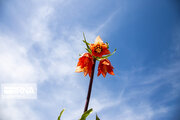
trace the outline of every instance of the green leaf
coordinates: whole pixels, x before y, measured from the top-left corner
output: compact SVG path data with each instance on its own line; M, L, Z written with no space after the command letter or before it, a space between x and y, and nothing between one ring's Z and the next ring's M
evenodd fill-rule
M99 57L95 57L96 60L100 61L102 59Z
M86 38L84 33L83 31L83 35L85 42L86 40Z
M90 50L89 44L86 40L86 38L84 33L83 31L83 35L84 39L83 41L86 45L88 50L89 49Z
M116 48L113 52L113 53L110 54L105 56L102 56L102 58L107 58L114 54L115 53L117 49Z
M61 120L60 119L64 111L64 108L60 113L60 115L59 115L57 120Z
M88 49L90 49L89 44L86 40L83 40L83 41L86 45Z
M84 112L80 119L78 120L85 120L90 113L92 113L93 109L92 108L88 110L89 111Z
M97 115L96 113L96 120L100 120L98 116Z
M92 51L90 49L86 48L85 48L91 55Z
M106 42L107 46L107 50L109 47L109 43Z

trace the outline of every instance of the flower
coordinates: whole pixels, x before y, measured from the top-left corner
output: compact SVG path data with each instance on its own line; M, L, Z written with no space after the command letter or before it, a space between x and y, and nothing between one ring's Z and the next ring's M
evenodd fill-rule
M84 76L86 76L88 73L91 78L92 67L94 63L92 55L89 53L84 53L82 57L79 58L79 61L76 68L75 72L84 72Z
M108 49L108 45L104 43L103 42L100 36L99 35L96 39L94 44L90 44L90 48L92 52L92 55L98 57L102 57L104 55L110 54L110 51Z
M107 59L102 59L99 64L98 69L98 77L101 73L103 76L104 77L106 77L107 72L112 75L114 75L113 69L114 69L109 60Z

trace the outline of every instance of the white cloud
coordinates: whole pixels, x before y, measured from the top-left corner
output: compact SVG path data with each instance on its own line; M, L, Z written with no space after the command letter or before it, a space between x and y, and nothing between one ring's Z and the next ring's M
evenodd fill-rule
M55 34L51 30L49 26L51 22L55 19L55 15L54 10L57 4L61 6L65 1L56 2L56 1L43 3L42 1L32 1L33 7L26 19L23 19L26 21L21 21L23 28L23 34L19 37L11 35L5 33L0 33L0 77L1 83L10 82L23 82L27 83L32 82L36 82L38 85L38 99L33 101L29 101L1 100L0 105L1 109L0 115L0 119L7 120L22 120L27 119L27 120L56 119L61 109L65 107L67 109L63 116L63 118L67 120L78 119L83 110L84 103L81 102L84 101L85 103L86 89L85 83L87 85L89 81L83 81L75 75L74 71L76 64L78 60L78 53L85 52L80 49L84 46L81 40L83 39L82 32L85 32L87 36L89 42L93 42L95 38L98 31L91 31L82 28L78 26L73 27L71 30L65 30L61 29L62 33L60 37L54 38ZM99 110L105 107L100 106ZM51 84L56 84L52 88ZM102 23L103 27L106 24ZM40 112L43 111L43 114Z
M33 82L41 79L37 76L39 75L43 75L42 69L38 68L38 64L32 64L31 61L29 61L26 48L16 42L14 38L9 37L5 36L0 36L0 75L1 82Z
M24 120L22 119L31 120L40 120L40 119L35 111L33 111L31 107L30 107L28 102L22 101L12 101L10 100L6 101L2 101L1 99L0 108L1 106L0 119L3 120Z
M151 120L157 117L161 117L166 115L167 113L174 114L172 111L176 110L178 106L174 107L174 105L170 105L166 104L174 100L178 100L180 88L179 90L180 83L179 80L180 62L176 61L175 63L171 63L164 67L154 68L151 72L147 73L145 72L148 68L133 69L130 71L119 71L120 76L116 76L119 81L119 84L123 84L123 92L115 98L113 98L110 101L114 102L119 100L120 102L115 106L117 107L110 106L107 111L102 110L103 114L101 115L103 120L106 120L111 119L112 115L114 120L119 120L117 119L130 120ZM106 106L112 102L108 102L104 104L100 102L101 107ZM167 85L167 88L162 91L159 89L161 89L163 85ZM151 99L156 100L156 103L152 103ZM112 109L117 112L108 112ZM163 92L167 92L165 94L161 93ZM159 96L159 100L157 99ZM156 94L159 93L158 95Z
M61 119L68 120L73 120L78 119L83 111L84 101L85 103L86 93L88 83L87 78L80 79L78 75L74 73L75 67L78 60L78 54L85 51L81 49L84 45L81 40L82 38L82 32L86 33L88 41L93 42L99 30L107 26L117 12L116 11L105 21L93 31L88 30L78 26L75 26L70 29L66 29L61 26L60 30L61 34L58 36L52 31L49 25L53 22L57 22L55 15L56 15L56 6L62 7L67 1L35 1L31 1L34 5L33 9L24 23L22 41L15 37L0 33L0 82L37 82L38 86L38 99L34 101L4 101L0 100L0 105L1 109L0 115L0 119L7 120L42 120L56 119L61 109L66 108L66 110ZM129 101L135 98L135 96L140 95L150 94L160 86L156 85L143 90L135 89L134 91L130 91L126 96L124 93L128 87L134 84L150 84L159 81L164 78L169 79L173 76L172 81L165 81L173 84L174 88L172 92L173 95L177 96L177 89L180 84L173 80L178 73L179 69L179 62L178 65L170 66L167 68L158 69L153 73L148 76L141 75L137 76L137 70L134 70L120 73L120 78L125 84L122 92L115 97L111 97L111 91L109 91L105 88L101 86L97 92L102 93L91 99L90 106L94 108L95 112L101 115L102 120L108 120L112 119L119 120L119 118L126 120L149 120L158 114L165 114L169 109L165 107L161 107L155 111L146 99L136 106L129 105ZM107 112L111 108L118 110L116 114ZM145 79L143 83L138 83L139 80ZM144 71L140 67L139 72ZM59 16L64 12L61 12ZM134 82L128 82L132 80ZM107 113L102 115L101 113ZM67 3L70 4L69 0Z
M114 119L119 120L117 119L130 120L152 120L154 116L158 116L159 114L163 114L167 113L167 112L166 108L157 109L157 110L152 109L151 105L150 107L147 103L145 104L141 104L134 107L131 107L127 105L120 105L119 111L118 109L119 114L116 114Z

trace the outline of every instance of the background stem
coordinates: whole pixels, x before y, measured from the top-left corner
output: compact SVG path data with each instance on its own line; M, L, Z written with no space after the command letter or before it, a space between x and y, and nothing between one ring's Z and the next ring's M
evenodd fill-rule
M94 59L94 63L92 67L92 71L89 84L88 92L86 100L86 103L84 108L84 112L86 112L88 108L90 98L92 89L93 80L95 67L96 60L94 57L93 61Z

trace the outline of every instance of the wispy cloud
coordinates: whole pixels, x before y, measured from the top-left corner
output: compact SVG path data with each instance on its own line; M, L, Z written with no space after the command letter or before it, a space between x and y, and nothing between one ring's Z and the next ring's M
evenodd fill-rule
M11 32L11 34L4 32L0 33L0 71L0 75L1 83L10 83L14 82L27 83L36 82L38 85L38 99L33 101L28 101L22 100L18 101L14 100L1 100L0 106L1 108L0 119L7 120L7 119L12 120L12 119L21 120L28 119L26 120L56 119L59 112L62 108L68 108L63 118L67 120L78 119L82 113L84 102L83 104L86 89L85 85L88 81L82 81L78 76L74 74L73 70L75 70L76 63L78 59L78 53L83 53L82 49L79 49L84 46L81 42L83 30L87 35L89 41L92 42L96 36L99 30L91 31L87 29L77 26L72 27L71 30L66 30L61 26L60 30L61 32L61 36L57 36L50 27L51 22L56 22L55 15L57 14L53 11L56 9L56 5L63 6L63 4L66 4L66 1L59 1L45 2L31 1L32 6L30 11L28 11L29 14L25 18L21 17L24 21L20 20L21 26L21 30ZM108 23L105 21L99 26L104 26ZM98 104L94 98L93 102ZM105 107L100 106L99 110ZM22 8L22 4L18 3ZM17 17L13 19L19 20ZM17 36L18 34L22 34L21 36Z
M68 6L75 6L71 1L56 0L50 1L41 1L31 0L27 8L24 6L29 3L16 2L20 8L24 8L24 13L29 13L16 16L18 8L12 7L10 11L15 10L11 14L15 20L19 29L15 30L7 27L7 29L0 33L0 83L25 82L23 83L36 82L38 85L38 99L31 101L19 100L21 101L9 100L0 100L0 119L5 120L42 120L56 119L61 109L66 108L66 112L63 114L62 119L67 120L73 120L78 119L83 111L88 81L87 78L81 78L80 75L74 73L75 68L78 58L78 53L82 53L85 51L80 48L85 47L80 39L83 39L82 32L86 33L89 42L93 42L95 38L101 30L105 29L117 14L120 9L116 10L109 15L108 19L102 22L93 29L84 28L80 25L68 25L72 22L66 23L62 18L66 13L62 12L72 8ZM94 109L103 120L117 120L121 119L126 120L151 120L158 116L160 117L166 114L170 111L177 108L172 107L175 103L171 105L165 105L173 100L178 100L178 95L180 83L179 80L180 62L171 63L166 66L155 68L151 71L146 73L148 68L144 67L144 66L126 71L118 71L116 79L117 80L115 85L119 87L114 95L114 91L101 85L96 88L92 88L96 91L91 100L90 107L93 107ZM157 91L164 88L164 86L168 88L165 91L156 96ZM151 102L149 98L153 99Z
M178 94L180 91L179 87L180 85L179 79L180 79L179 73L180 69L179 65L180 65L179 61L174 62L176 63L171 63L164 67L159 67L155 68L150 72L146 72L148 68L133 69L130 71L119 72L120 76L120 77L116 78L119 80L118 84L123 84L123 89L122 87L123 94L120 95L122 97L118 97L119 95L114 99L121 101L116 105L120 107L111 107L106 111L109 111L109 109L113 109L118 112L113 116L116 119L120 118L124 120L140 120L167 119L171 119L170 116L175 116L175 112L180 107L175 105L179 103L173 102L179 100L179 96ZM105 119L110 119L111 117L107 115L108 112L104 111L102 117L104 116L104 120ZM166 114L169 113L169 115Z

